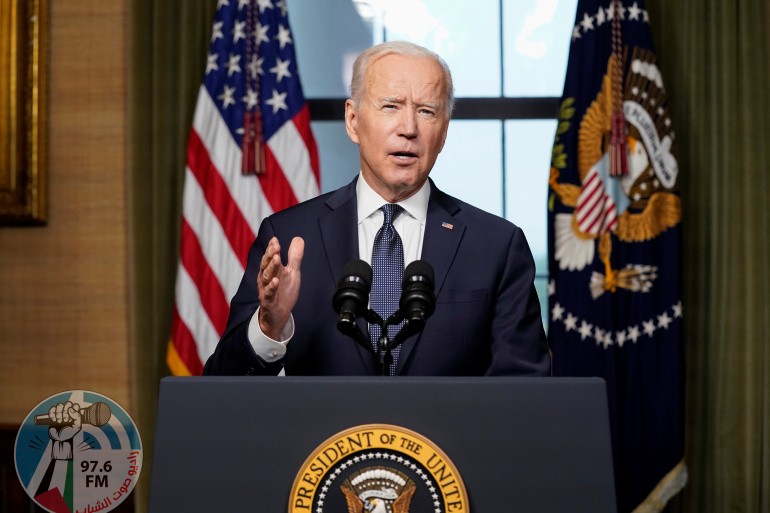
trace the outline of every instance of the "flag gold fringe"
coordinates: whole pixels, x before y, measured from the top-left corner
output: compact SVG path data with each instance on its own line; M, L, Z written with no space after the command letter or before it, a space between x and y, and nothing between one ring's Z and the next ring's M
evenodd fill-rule
M175 347L173 341L169 341L167 348L166 362L169 369L174 376L190 376L192 375L188 368L180 356Z
M661 480L655 488L648 496L643 503L634 509L633 513L657 513L663 510L669 500L683 489L688 479L687 468L683 459Z

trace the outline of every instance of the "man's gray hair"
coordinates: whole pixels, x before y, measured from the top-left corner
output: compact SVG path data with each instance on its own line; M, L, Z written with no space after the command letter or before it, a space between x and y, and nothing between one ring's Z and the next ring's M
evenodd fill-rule
M416 44L404 41L389 41L371 47L361 53L354 62L351 83L351 97L354 106L357 110L363 98L365 85L365 77L371 64L383 57L392 54L414 57L421 57L428 58L439 64L443 72L444 78L446 115L450 118L454 107L454 91L451 73L447 64L438 54L426 48Z

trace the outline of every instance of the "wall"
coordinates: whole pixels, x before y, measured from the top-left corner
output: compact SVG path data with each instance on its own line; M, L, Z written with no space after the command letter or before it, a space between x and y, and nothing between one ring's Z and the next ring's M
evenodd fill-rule
M55 393L72 389L89 389L108 396L133 414L130 386L131 360L128 329L126 168L126 0L48 0L48 148L47 155L49 220L47 226L30 228L0 227L0 424L16 426L37 403Z

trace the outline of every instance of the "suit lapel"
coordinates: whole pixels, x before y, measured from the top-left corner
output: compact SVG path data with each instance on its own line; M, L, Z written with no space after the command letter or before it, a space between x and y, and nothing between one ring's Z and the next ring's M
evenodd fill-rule
M460 209L459 204L452 198L437 189L431 180L431 192L426 220L425 232L421 255L421 259L429 263L434 268L435 290L437 297L443 286L459 247L465 228L465 224L454 216ZM422 335L420 334L407 339L402 345L397 370L399 374Z
M346 263L358 257L357 210L357 205L355 193L355 180L344 188L340 189L330 196L326 204L331 210L319 218L319 227L328 263L335 283L339 280L341 271Z
M456 218L455 214L459 211L459 206L449 197L433 187L426 220L425 234L422 249L421 258L432 265L435 275L436 295L440 292L460 244L465 228L465 224Z
M336 285L339 281L343 268L349 261L359 258L356 191L355 186L357 179L354 179L351 183L332 194L327 201L330 211L319 218L319 227L330 271ZM349 343L354 345L361 357L363 363L371 374L379 374L378 364L375 357L359 346L352 338ZM368 336L368 325L363 319L359 319L358 324L363 333Z

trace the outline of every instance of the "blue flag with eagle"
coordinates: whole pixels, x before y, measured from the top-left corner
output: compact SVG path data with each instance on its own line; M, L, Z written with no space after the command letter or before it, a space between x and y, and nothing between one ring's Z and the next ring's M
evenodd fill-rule
M618 505L620 513L658 511L683 487L688 477L684 459L684 413L681 281L681 208L677 161L673 149L676 138L667 106L667 96L651 39L649 17L642 0L579 0L553 150L549 184L548 221L550 257L549 268L549 339L554 355L554 374L562 376L598 376L607 380Z

